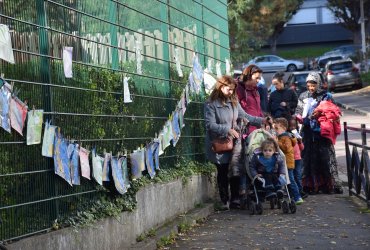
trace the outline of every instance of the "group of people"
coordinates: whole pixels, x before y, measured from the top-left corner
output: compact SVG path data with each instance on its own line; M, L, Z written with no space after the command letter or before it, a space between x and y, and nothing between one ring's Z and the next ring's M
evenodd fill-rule
M300 205L308 194L325 193L342 193L343 189L338 178L337 165L334 148L335 135L323 135L319 125L324 121L326 112L325 108L331 105L319 105L325 101L333 103L331 94L321 88L321 78L316 72L310 72L306 80L308 89L298 97L295 91L285 86L284 81L284 73L276 72L272 79L272 84L275 89L268 97L265 85L261 86L262 71L257 65L248 65L237 80L225 75L218 79L215 87L205 105L206 147L207 158L217 166L217 181L220 198L224 208L235 208L239 207L241 197L252 180L244 175L245 171L243 161L248 159L243 159L243 140L256 129L262 127L274 134L274 139L268 139L262 143L260 149L256 152L249 165L251 178L262 177L272 186L279 186L284 180L284 176L288 174L290 181L289 190L296 203ZM231 137L234 141L234 147L231 151L221 152L213 152L212 147L212 142L219 137ZM284 173L286 168L281 167L282 159L278 155L278 148L283 152L288 173ZM330 123L339 124L339 113L334 117L330 117ZM278 189L271 189L265 197L275 195ZM242 130L240 121L248 123L247 129ZM322 106L319 113L316 108Z

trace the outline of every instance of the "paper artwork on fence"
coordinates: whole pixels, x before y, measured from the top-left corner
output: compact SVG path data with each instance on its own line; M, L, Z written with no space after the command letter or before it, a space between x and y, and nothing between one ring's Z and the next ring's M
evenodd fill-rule
M134 180L138 179L142 177L142 171L146 170L145 169L145 150L139 149L130 154L131 168L131 172L133 180Z
M168 120L165 124L163 128L163 132L162 145L163 150L164 150L169 146L170 146L171 141L173 138L172 125L170 120Z
M66 181L72 186L71 175L67 150L68 146L66 141L63 137L58 129L55 134L54 143L54 155L53 153L54 161L54 173L61 177Z
M92 156L93 174L93 178L95 179L98 184L103 185L102 174L103 176L103 168L104 158L98 155L97 156L96 149L93 149L92 152Z
M218 62L216 64L216 74L217 78L221 78L222 76L221 68L221 64L222 63Z
M153 151L154 147L159 143L151 142L146 146L145 155L146 168L148 173L151 178L154 178L155 174L156 174L155 169L154 157L154 153Z
M163 138L164 134L162 130L159 134L157 139L160 144L159 147L159 155L165 154L164 153L163 142Z
M27 105L20 100L16 97L12 97L10 101L10 119L11 127L15 130L22 136L23 136L23 127L24 129L25 122L27 115L28 109Z
M81 172L81 176L88 179L88 180L92 179L90 177L91 173L90 172L89 155L90 151L82 147L81 146L79 152L80 164Z
M129 91L129 86L128 82L130 78L129 77L125 77L123 78L124 84L124 103L130 103L132 102L131 98L130 89Z
M189 81L191 86L192 92L199 94L201 89L201 85L203 81L203 71L202 67L199 62L198 56L196 55L194 55L193 60L193 65L191 74L189 76Z
M72 66L73 48L74 47L63 47L63 62L64 74L66 78L71 78L73 77Z
M110 169L111 163L110 163L112 155L111 153L105 153L104 156L103 171L102 176L102 180L105 181L110 181L109 174L110 176Z
M42 147L42 156L49 157L53 157L54 149L54 142L55 134L57 127L50 124L50 121L46 120L44 132Z
M40 144L41 142L42 127L43 121L43 110L32 110L28 112L27 132L27 145Z
M152 148L154 157L155 167L156 170L160 170L159 157L159 153L161 145L159 140L158 139L154 139Z
M231 64L230 60L225 58L226 70L226 75L230 75L229 76L231 75Z
M127 191L127 189L124 182L123 175L122 167L121 166L118 157L112 156L111 159L110 164L111 162L112 175L114 183L115 186L117 191L121 194L125 194Z
M130 188L130 183L128 173L127 160L127 156L121 156L118 161L119 165L122 169L122 176L126 190Z
M135 43L135 47L136 63L136 73L138 74L142 74L142 62L143 58L142 57L142 53L141 42L138 40L136 40Z
M207 68L204 72L204 80L205 90L207 94L210 94L214 88L216 84L217 80L207 71Z
M213 72L213 59L212 58L208 58L207 65L207 69L210 74L214 73Z
M176 47L174 50L174 57L176 65L176 69L179 77L183 77L183 72L182 72L180 60L179 55L179 48Z
M69 162L70 172L71 170L72 184L75 185L80 185L80 179L79 160L79 145L74 143L70 143L68 146L67 151Z
M180 138L181 132L179 122L179 114L178 110L175 110L172 116L171 123L173 137L172 140L172 145L175 147L177 143Z
M13 64L15 63L12 45L11 38L11 37L8 26L3 24L0 24L0 58L8 62Z
M0 89L0 126L6 131L10 133L11 133L10 111L10 105L11 93L11 86L7 83L5 82L3 86Z
M186 101L185 92L181 97L180 101L181 103L181 111L183 115L185 114L186 110Z

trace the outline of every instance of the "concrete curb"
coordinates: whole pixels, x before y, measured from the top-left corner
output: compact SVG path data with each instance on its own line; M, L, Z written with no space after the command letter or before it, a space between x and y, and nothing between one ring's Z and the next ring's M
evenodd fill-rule
M168 237L172 234L176 235L180 233L179 229L179 225L184 224L189 225L187 226L192 226L196 225L198 221L206 218L214 212L214 203L206 203L203 207L194 209L183 215L181 215L172 220L156 229L156 235L152 237L148 238L143 241L138 243L131 246L130 249L157 249L157 242L160 242L163 237Z
M366 111L362 110L358 108L355 108L350 105L345 104L338 102L336 102L338 106L344 109L352 111L362 115L366 116L370 118L370 113Z

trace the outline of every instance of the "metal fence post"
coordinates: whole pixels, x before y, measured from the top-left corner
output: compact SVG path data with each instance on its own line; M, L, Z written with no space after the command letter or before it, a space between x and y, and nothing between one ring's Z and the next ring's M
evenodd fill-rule
M347 122L345 122L343 123L344 131L345 148L346 156L346 162L347 172L348 182L349 194L351 197L352 193L351 194L352 187L352 174L350 164L351 166L351 154L349 149L348 140Z

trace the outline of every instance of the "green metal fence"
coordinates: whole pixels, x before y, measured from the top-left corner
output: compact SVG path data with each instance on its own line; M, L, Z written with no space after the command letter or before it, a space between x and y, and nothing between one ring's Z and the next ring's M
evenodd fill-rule
M229 58L227 0L9 0L2 0L0 4L0 22L10 27L16 65L12 65L0 60L0 73L20 91L19 98L28 101L28 105L44 110L44 119L51 119L52 123L60 127L65 137L78 141L87 147L96 146L99 153L105 149L117 152L126 149L131 150L150 141L161 129L178 102L187 81L187 76L191 68L193 52L197 52L202 66L211 63L215 69L216 62L220 62L225 73L225 58ZM50 229L55 219L72 213L79 204L95 199L100 195L94 182L81 178L81 185L71 187L53 173L53 159L41 157L41 145L26 146L24 138L13 131L9 134L0 128L0 241L6 241L30 235ZM181 139L175 148L169 147L159 160L162 168L170 167L183 156L199 161L204 161L204 149L203 145L204 129L202 100L198 99L190 104L185 116L185 127L182 131ZM64 46L73 46L73 78L65 78L63 73L62 50ZM137 74L135 64L135 41L140 41L143 57L143 74ZM123 76L129 76L133 103L123 103ZM179 56L185 77L179 78L175 69L174 51L177 47L179 51Z

